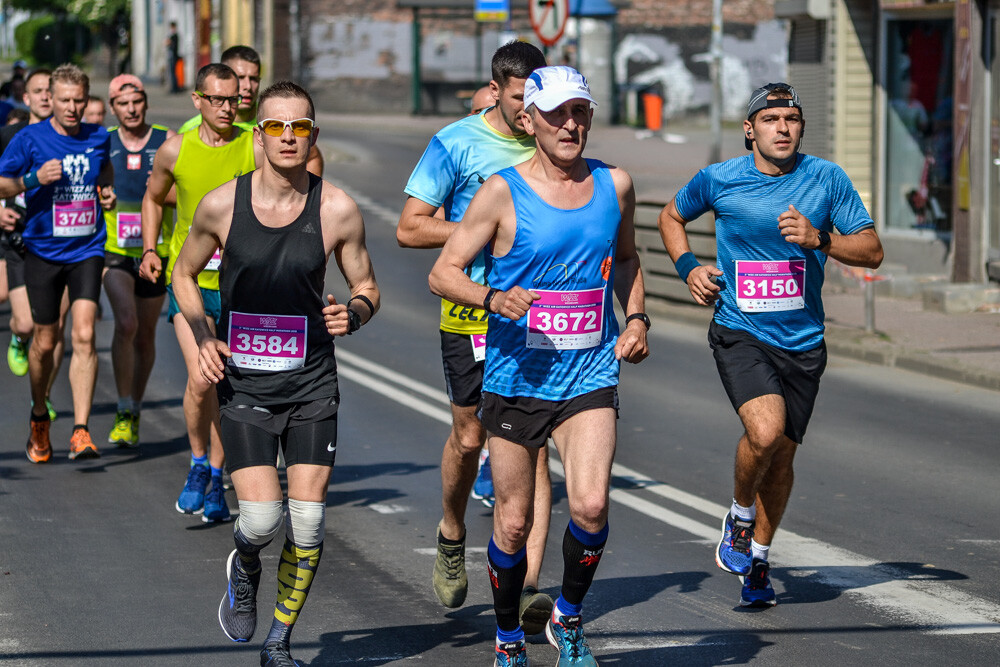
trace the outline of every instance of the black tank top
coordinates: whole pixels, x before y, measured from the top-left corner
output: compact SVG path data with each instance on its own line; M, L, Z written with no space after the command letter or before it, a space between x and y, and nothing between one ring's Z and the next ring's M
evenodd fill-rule
M263 226L254 213L251 201L252 172L237 179L232 223L223 253L219 276L222 307L219 338L227 342L234 354L227 365L225 378L218 386L220 406L302 403L339 395L333 339L327 331L321 311L325 305L324 282L327 267L320 216L322 179L311 174L305 207L296 220L281 228Z

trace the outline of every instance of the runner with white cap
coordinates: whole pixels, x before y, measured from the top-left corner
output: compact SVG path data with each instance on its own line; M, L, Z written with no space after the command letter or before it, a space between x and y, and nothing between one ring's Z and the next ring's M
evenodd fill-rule
M491 176L475 196L465 216L444 247L429 279L432 291L462 306L482 307L490 313L480 416L488 433L496 495L493 536L488 545L488 564L497 622L495 665L503 667L528 665L524 634L518 619L518 598L526 570L525 539L533 523L534 463L551 436L564 464L570 519L563 540L563 584L545 631L550 643L560 650L558 665L596 666L583 632L581 609L607 542L610 477L616 442L617 392L620 360L637 363L648 355L643 281L634 239L634 190L630 176L623 170L583 156L595 103L584 77L571 67L558 66L536 69L525 82L523 124L538 146L532 159ZM487 286L474 282L463 269L485 247ZM611 301L616 295L628 316L621 336Z

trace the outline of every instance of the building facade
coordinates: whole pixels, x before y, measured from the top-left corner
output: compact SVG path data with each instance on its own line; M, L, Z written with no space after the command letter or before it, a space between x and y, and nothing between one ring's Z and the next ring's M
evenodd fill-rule
M911 273L940 275L955 283L983 283L1000 278L1000 66L997 55L1000 2L996 0L879 0L799 0L775 3L777 16L790 20L789 77L807 102L807 151L838 161L848 172L877 223L888 261Z

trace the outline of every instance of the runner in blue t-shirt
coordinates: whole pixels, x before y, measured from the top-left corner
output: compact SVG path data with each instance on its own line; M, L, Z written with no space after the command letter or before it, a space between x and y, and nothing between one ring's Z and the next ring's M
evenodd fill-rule
M492 78L490 85L496 103L479 115L470 115L445 127L433 137L404 188L408 197L396 228L399 245L414 248L441 248L446 242L478 190L487 179L501 169L524 162L535 153L534 141L524 130L520 119L525 81L534 69L545 66L544 54L529 43L514 41L499 47L492 59ZM452 411L452 428L444 447L441 467L443 516L437 531L437 553L431 583L440 602L451 609L463 605L469 584L465 567L465 515L468 499L477 475L477 460L485 442L486 434L476 412L482 391L487 313L481 308L460 306L447 300L441 300L440 334L444 374ZM528 572L519 605L520 616L530 635L541 632L552 608L552 598L537 590L551 507L551 485L549 479L547 453L544 447L537 463L536 529L529 539ZM466 268L473 280L484 283L484 258L481 252ZM435 217L440 207L443 218Z
M442 251L429 280L433 292L467 307L480 305L490 313L483 391L479 414L488 433L498 502L487 553L497 627L494 664L500 667L527 667L525 630L518 618L518 596L527 571L526 530L532 529L536 461L551 436L565 467L570 519L562 540L563 584L545 629L548 641L559 650L558 666L597 667L582 630L582 605L603 555L608 533L608 495L616 441L617 393L620 360L637 363L648 355L643 281L634 236L634 188L627 172L582 156L591 124L593 99L585 78L571 67L557 66L538 69L529 76L524 89L524 128L536 138L537 150L531 160L499 172L485 182ZM464 270L470 260L484 248L488 248L488 285L477 284ZM628 317L620 335L612 304L615 295Z
M746 148L753 154L709 166L698 173L662 211L658 225L666 247L696 304L716 306L708 336L725 389L746 430L737 446L733 503L723 522L722 537L715 554L719 568L742 577L741 606L767 607L777 603L769 578L768 551L792 490L794 454L806 431L826 361L821 293L827 256L852 266L878 268L884 255L873 222L846 174L836 164L798 152L805 123L799 98L790 85L779 83L762 86L751 95L744 124ZM701 265L691 250L683 226L710 210L715 214L718 266Z
M109 157L109 135L104 128L81 121L89 96L89 78L75 65L62 65L53 72L50 79L53 113L50 119L27 127L17 134L0 158L0 199L26 193L24 241L27 251L25 258L25 281L34 322L29 368L32 397L31 431L26 448L28 459L36 463L49 462L52 454L49 436L50 419L45 403L47 383L51 373L59 327L60 303L64 289L68 288L73 325L70 382L74 404L74 426L69 455L71 459L100 456L87 430L97 373L95 325L104 259L105 228L100 210L113 208L116 202L113 187L113 170Z

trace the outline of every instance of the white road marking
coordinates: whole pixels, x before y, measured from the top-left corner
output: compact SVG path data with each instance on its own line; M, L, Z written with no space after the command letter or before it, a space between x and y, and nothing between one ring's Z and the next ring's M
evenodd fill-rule
M411 511L411 508L402 505L390 504L374 503L367 506L380 514L392 514L403 513Z
M908 621L932 634L959 634L1000 633L1000 605L966 593L924 576L919 577L827 543L780 529L778 557L771 557L771 565L787 568L792 576L808 576L836 588L866 606ZM717 519L708 525L663 507L631 491L613 488L610 493L611 499L656 520L691 534L702 540L717 544L720 534L722 517L728 508L673 487L620 464L614 464L613 474L655 495ZM370 376L374 374L391 381L403 375L338 350L341 375L387 397L450 426L451 413L425 403L418 398ZM433 400L441 392L406 377L407 384L399 383ZM564 470L559 461L550 457L550 472L564 478ZM366 373L350 365L363 360Z

